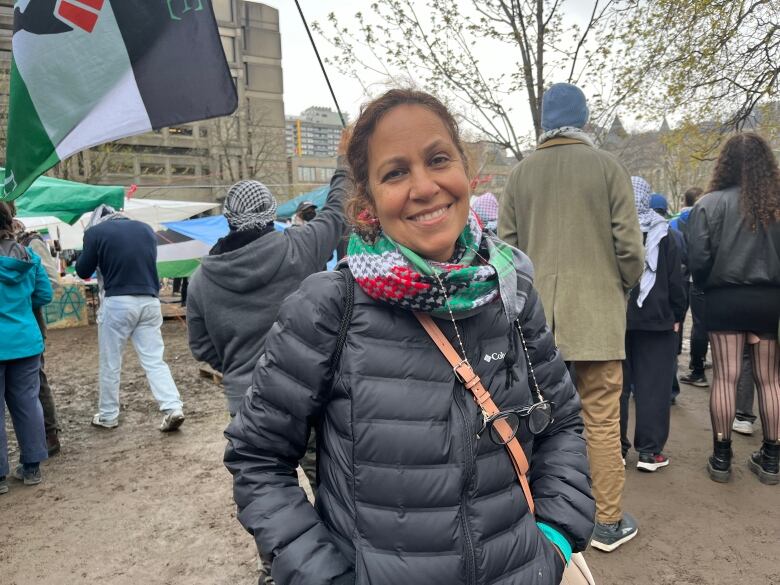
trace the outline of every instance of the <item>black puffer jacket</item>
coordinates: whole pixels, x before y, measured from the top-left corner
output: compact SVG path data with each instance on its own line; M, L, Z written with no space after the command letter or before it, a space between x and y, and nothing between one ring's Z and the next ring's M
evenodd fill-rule
M737 186L725 190L709 193L697 201L688 219L688 250L690 270L695 284L705 290L722 287L749 286L780 287L780 222L775 222L765 229L761 226L754 232L743 218L740 208L740 191Z
M227 431L226 465L234 476L234 495L241 523L253 534L260 550L273 555L272 575L279 585L325 585L354 570L356 585L558 585L564 564L531 515L505 448L476 437L482 418L469 392L455 380L452 369L411 313L372 300L356 286L354 312L341 358L331 381L329 363L336 343L347 283L341 273L320 273L307 278L299 291L287 299L267 339L265 352L255 371L253 387ZM520 318L539 383L546 398L556 403L554 424L533 442L526 432L520 436L532 467L529 478L536 502L536 519L557 528L578 551L585 548L592 533L595 508L591 493L579 399L545 321L542 305L531 285L531 263L524 257L518 273L518 295L522 310ZM532 402L522 350L512 366L519 381L508 385L504 355L508 350L509 325L498 301L457 321L469 358L499 407L518 407ZM297 481L296 467L305 450L310 425L318 424L318 487L316 509L309 504ZM457 348L452 323L441 320L439 326Z

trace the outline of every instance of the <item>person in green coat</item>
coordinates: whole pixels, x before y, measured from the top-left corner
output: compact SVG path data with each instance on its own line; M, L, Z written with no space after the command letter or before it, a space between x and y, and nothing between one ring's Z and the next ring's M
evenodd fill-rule
M643 273L644 255L629 173L615 156L595 148L592 139L582 130L590 115L584 93L574 85L561 83L552 85L542 97L542 133L536 150L518 163L511 172L501 202L498 224L498 237L529 254L535 267L535 282L544 305L546 317L565 360L574 363L576 385L581 396L597 512L593 546L609 552L636 536L636 522L621 510L625 470L621 459L619 422L622 381L621 361L625 358L626 296Z

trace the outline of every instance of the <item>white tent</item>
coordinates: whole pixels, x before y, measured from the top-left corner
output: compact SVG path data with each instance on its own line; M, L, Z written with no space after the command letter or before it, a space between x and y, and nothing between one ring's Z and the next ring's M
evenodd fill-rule
M164 222L183 220L218 207L219 203L208 203L167 200L139 199L125 199L123 213L130 218L149 224L156 231L162 229ZM18 217L28 229L47 229L52 238L59 239L62 249L82 249L84 229L89 221L91 214L87 212L73 226L69 225L55 217Z

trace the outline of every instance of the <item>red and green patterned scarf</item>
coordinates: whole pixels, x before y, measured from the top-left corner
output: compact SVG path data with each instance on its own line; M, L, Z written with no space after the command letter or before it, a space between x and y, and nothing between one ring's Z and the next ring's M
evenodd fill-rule
M454 314L467 312L492 302L501 296L509 321L516 319L516 273L512 248L499 240L484 233L475 215L471 212L468 222L458 240L455 257L448 264L425 259L406 247L396 243L382 231L374 242L368 242L355 233L351 236L348 247L348 264L359 286L371 297L409 310L443 316L449 315L446 300ZM446 290L446 296L439 283L439 279Z

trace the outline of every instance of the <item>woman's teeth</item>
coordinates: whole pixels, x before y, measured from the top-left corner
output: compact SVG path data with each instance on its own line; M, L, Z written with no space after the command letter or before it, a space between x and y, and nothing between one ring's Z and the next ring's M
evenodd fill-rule
M430 213L415 216L412 218L414 221L421 222L430 221L435 219L443 215L447 211L448 207L443 207L439 209Z

